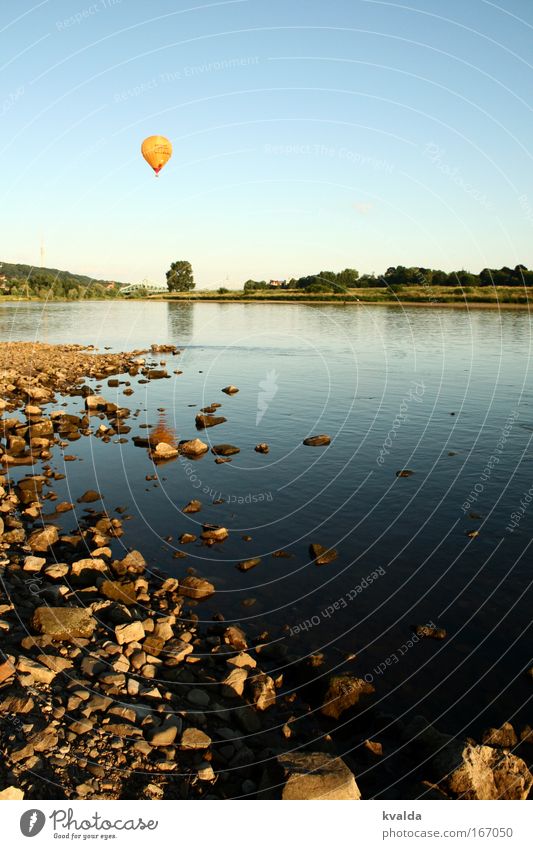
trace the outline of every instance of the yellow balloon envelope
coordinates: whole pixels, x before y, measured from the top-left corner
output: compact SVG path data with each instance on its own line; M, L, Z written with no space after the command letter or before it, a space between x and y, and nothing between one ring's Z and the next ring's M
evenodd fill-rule
M144 158L158 176L160 171L168 161L172 155L172 146L170 141L165 137L158 135L148 137L144 140L141 146L141 151Z

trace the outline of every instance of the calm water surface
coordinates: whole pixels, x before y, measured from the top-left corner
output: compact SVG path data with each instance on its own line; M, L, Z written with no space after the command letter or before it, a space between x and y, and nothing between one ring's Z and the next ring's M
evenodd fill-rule
M4 304L0 311L1 339L88 343L123 351L171 341L184 349L180 357L168 359L168 369L182 368L182 375L137 386L131 398L104 385L104 396L140 412L130 434L146 434L140 423L156 425L163 415L180 439L195 437L194 412L216 400L229 421L200 435L205 441L233 443L242 449L230 464L216 465L210 453L197 462L176 461L159 467L157 484L144 479L155 471L145 449L82 438L67 448L83 461L65 464L56 448L54 466L68 475L56 488L59 497L73 499L93 485L103 493L108 511L123 504L133 516L117 546L137 546L155 565L180 578L190 566L216 584L217 595L196 609L206 619L217 609L255 634L265 630L285 640L292 653L325 652L329 664L373 678L377 698L390 713L421 712L445 730L475 732L491 723L529 721L533 683L523 672L531 663L531 550L533 507L523 500L533 482L533 397L530 372L531 322L527 312L511 311L288 305L126 303L92 302L79 304ZM230 538L217 547L186 546L187 560L172 559L181 532L198 532L200 519L228 526ZM426 640L407 647L413 624L434 622L449 632L445 642ZM336 562L320 567L309 561L308 548L313 541L339 549ZM304 448L302 439L316 433L330 433L333 443L327 448ZM238 560L259 555L263 563L245 574L234 568ZM204 502L201 514L183 515L180 509L194 496ZM294 554L290 559L275 559L270 554L281 547ZM253 447L264 440L271 447L268 456L255 453ZM219 390L233 382L241 391L229 398ZM378 569L379 578L364 588L360 581ZM396 478L399 469L412 469L412 477ZM356 652L357 661L343 663L347 652ZM76 524L71 512L64 521L69 530ZM71 399L69 407L80 409L80 399ZM521 499L527 508L517 521Z

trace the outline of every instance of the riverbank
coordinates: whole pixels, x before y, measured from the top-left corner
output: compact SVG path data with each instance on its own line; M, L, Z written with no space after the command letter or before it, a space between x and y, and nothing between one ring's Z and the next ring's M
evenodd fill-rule
M388 289L357 289L348 294L319 293L315 294L292 291L263 291L255 293L235 292L220 293L214 292L189 292L152 296L149 300L155 300L195 302L288 304L330 304L346 306L351 305L372 305L403 308L411 307L442 307L466 309L480 308L503 309L524 309L529 311L533 298L533 288L521 288L517 291L507 287L496 287L490 290L479 288L469 292L450 292L449 287L407 287L393 297Z
M270 632L266 621L258 628L215 612L205 619L205 604L216 604L218 587L209 577L209 554L235 532L217 524L214 503L194 501L182 505L181 514L201 513L201 529L195 537L179 526L168 527L169 539L176 537L177 577L170 577L139 550L124 547L125 524L143 522L105 497L106 471L101 473L101 491L85 489L76 449L81 439L100 440L111 453L130 439L153 460L151 480L163 479L168 465L184 455L198 463L227 461L239 446L217 445L209 453L204 428L215 426L235 392L230 388L200 413L191 414L190 432L179 442L161 428L145 429L128 399L138 390L149 392L151 382L180 379L180 352L173 344L111 355L78 345L0 344L1 474L0 481L0 619L2 656L0 660L0 798L52 799L181 798L215 799L250 798L526 798L532 785L533 731L506 726L487 730L479 742L454 739L433 729L422 718L400 721L379 711L379 688L358 675L356 654L328 661L325 651L300 655L283 632ZM202 547L205 577L191 566L186 550L193 544ZM425 626L410 635L413 641L447 639L440 629ZM243 539L240 572L256 568ZM60 501L54 488L66 477L71 500ZM317 565L324 556L332 554L315 546L312 553ZM322 437L303 450L321 450L328 440ZM291 552L277 551L272 556L281 561ZM68 405L72 400L82 407L75 414Z

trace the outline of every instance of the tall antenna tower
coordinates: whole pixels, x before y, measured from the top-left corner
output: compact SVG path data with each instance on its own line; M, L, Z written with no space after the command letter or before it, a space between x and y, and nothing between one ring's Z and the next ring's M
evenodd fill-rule
M45 264L45 249L43 236L41 236L40 253L40 267L43 268Z

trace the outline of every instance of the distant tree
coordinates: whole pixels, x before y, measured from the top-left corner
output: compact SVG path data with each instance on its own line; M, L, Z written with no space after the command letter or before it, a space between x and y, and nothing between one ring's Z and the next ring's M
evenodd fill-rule
M347 268L336 275L337 282L341 288L355 288L360 286L359 277L359 272L355 269Z
M330 283L334 285L337 283L337 276L338 276L335 272L331 271L321 271L316 277L318 282L326 283Z
M188 261L174 261L166 274L167 284L170 291L178 292L189 291L194 288L194 281L192 267Z
M255 291L265 289L269 286L266 281L255 281L250 279L245 282L244 287L245 292Z
M219 287L217 291L219 295L220 294L225 294L229 293L230 290L228 288L224 287Z
M450 284L449 276L446 272L439 270L432 270L432 285L437 286L445 286Z

